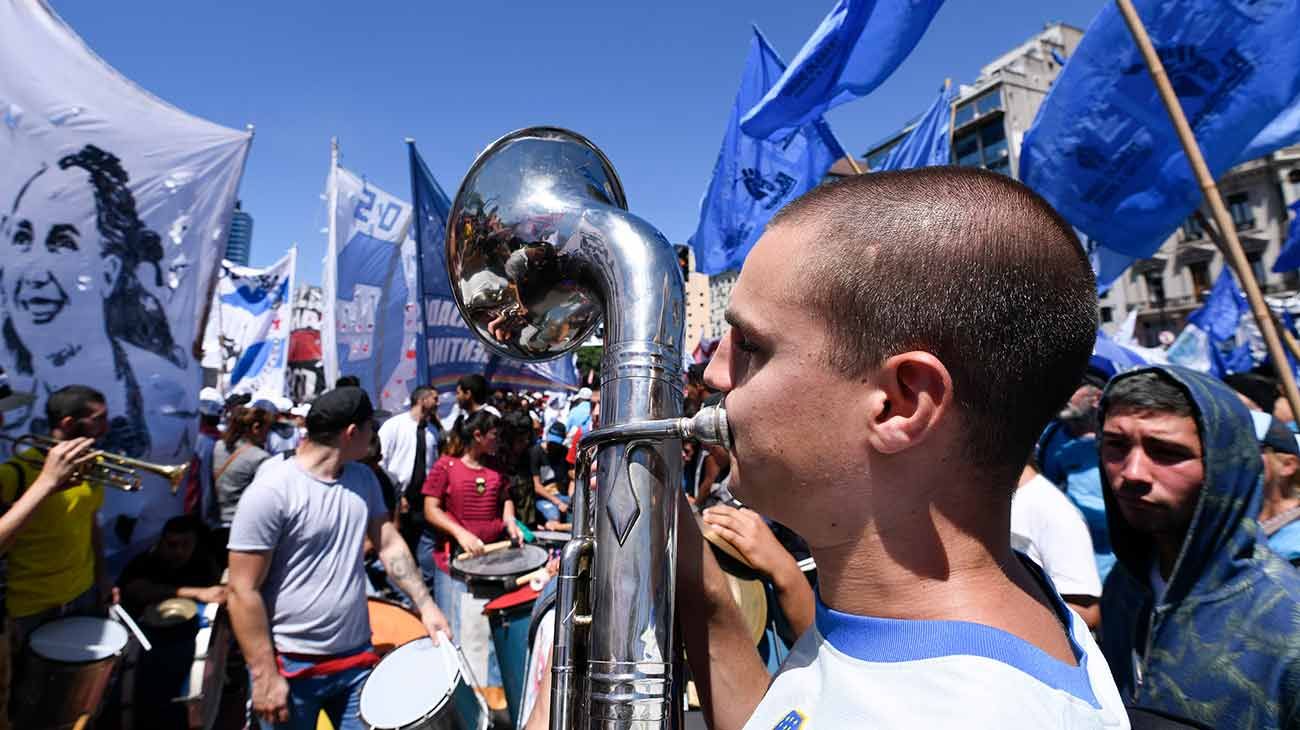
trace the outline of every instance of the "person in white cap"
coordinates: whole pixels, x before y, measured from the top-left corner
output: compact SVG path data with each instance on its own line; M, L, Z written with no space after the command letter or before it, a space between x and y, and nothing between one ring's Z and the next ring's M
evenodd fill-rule
M195 482L198 491L197 508L200 518L210 528L220 527L220 522L212 476L214 447L221 438L220 421L224 408L224 401L219 391L212 387L205 387L199 392L199 415L198 434L195 443L191 477Z
M275 409L276 417L268 433L267 444L267 451L273 455L296 450L300 440L296 424L289 420L291 416L290 412L294 405L291 399L283 395L271 396L271 401Z

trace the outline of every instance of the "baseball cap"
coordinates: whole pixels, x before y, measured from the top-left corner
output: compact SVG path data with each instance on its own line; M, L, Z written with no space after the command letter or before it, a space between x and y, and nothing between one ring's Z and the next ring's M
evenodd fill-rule
M255 394L247 406L251 408L259 409L278 415L279 410L273 396L266 394Z
M289 412L294 416L306 418L311 408L310 404L302 403L293 406Z
M216 388L210 387L204 387L199 394L199 402L198 409L200 414L206 416L219 416L224 406L224 401L220 393Z
M1278 420L1267 414L1255 415L1260 412L1252 412L1256 434L1261 447L1268 446L1276 452L1300 456L1300 443L1297 443L1297 436Z
M360 424L374 417L374 409L367 394L363 389L353 386L346 386L323 393L315 399L306 418L308 432L314 434L330 434L339 432L349 425Z
M574 397L575 400L591 400L593 393L591 389L587 387L581 387Z
M293 400L286 396L280 395L271 398L276 410L280 414L285 414L290 412L294 405Z
M0 412L10 411L21 407L30 405L35 402L35 397L29 393L22 393L14 391L9 383L8 377L3 368L0 368Z

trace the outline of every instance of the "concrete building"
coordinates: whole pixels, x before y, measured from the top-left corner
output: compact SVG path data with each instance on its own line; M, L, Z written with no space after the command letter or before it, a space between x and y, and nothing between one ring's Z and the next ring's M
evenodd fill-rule
M710 313L710 276L695 271L695 261L693 251L686 245L677 246L678 259L685 281L686 306L684 351L688 355L693 352L702 337L714 337Z
M242 209L242 201L236 201L234 212L232 216L225 254L226 259L238 265L247 266L250 260L252 235L253 231L253 217Z
M1100 318L1104 329L1112 331L1132 310L1137 309L1136 336L1143 345L1153 346L1159 343L1161 331L1176 334L1183 326L1186 316L1198 307L1225 264L1222 255L1194 216L1169 238L1151 258L1139 260L1100 298ZM1286 238L1289 223L1287 207L1300 198L1300 146L1294 146L1235 167L1219 179L1218 186L1258 283L1269 298L1286 299L1300 291L1300 276L1295 272L1276 274L1271 269ZM1207 206L1200 207L1206 219L1212 220Z

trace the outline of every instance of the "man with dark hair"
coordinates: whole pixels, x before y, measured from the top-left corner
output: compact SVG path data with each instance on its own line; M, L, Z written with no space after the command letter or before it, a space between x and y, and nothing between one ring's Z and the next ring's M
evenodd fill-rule
M461 419L469 417L482 408L499 418L501 414L500 410L487 402L488 392L487 382L483 375L475 373L470 373L459 378L456 389L456 403L449 415L441 421L445 431L452 432L456 430Z
M1250 416L1235 394L1214 378L1177 367L1158 367L1120 375L1110 382L1101 404L1103 423L1100 449L1111 535L1118 562L1105 583L1102 599L1102 647L1123 695L1133 705L1195 720L1210 727L1292 728L1300 722L1300 647L1294 636L1300 621L1300 574L1265 546L1266 540L1256 520L1260 504L1261 457Z
M335 389L347 387L360 387L360 380L357 376L349 375L344 375L337 378L335 385Z
M679 522L679 611L705 620L682 623L688 657L707 717L714 728L980 727L1128 727L1115 687L1083 621L1068 609L1039 568L1010 546L1010 502L1019 475L1041 430L1080 382L1096 336L1094 276L1071 228L1037 195L1008 177L969 168L938 167L851 177L816 188L778 213L747 258L725 313L730 326L706 372L705 383L725 394L741 500L808 539L820 576L815 619L771 685L712 557L689 518ZM823 423L828 402L839 412L834 426L809 433L809 424Z
M426 477L438 454L441 435L436 415L438 394L432 387L419 386L411 394L409 411L395 415L384 422L378 432L383 469L392 482L401 502L399 523L404 539L413 551L423 527L423 496L420 491Z
M371 651L362 546L366 537L375 545L390 581L407 594L419 612L428 634L438 642L437 632L450 632L446 619L431 598L409 550L390 519L376 478L368 467L354 462L366 456L374 434L373 408L364 390L347 386L318 396L307 417L307 437L292 459L270 459L240 500L229 538L229 606L233 628L251 673L253 712L278 728L315 728L318 713L324 709L336 729L359 729L358 703L361 687L378 657Z
M92 388L73 384L48 395L45 406L46 417L52 426L50 434L64 458L43 456L35 449L21 450L0 467L0 502L15 508L30 490L55 489L40 500L8 547L7 607L14 627L13 646L19 649L31 631L50 620L65 616L101 613L114 594L104 561L101 531L95 517L104 500L103 487L83 480L68 484L73 472L62 472L56 488L43 479L42 460L66 461L68 453L83 454L90 444L107 433L109 420L104 395Z
M160 538L152 549L132 559L119 578L123 604L132 613L138 616L149 606L173 597L187 598L200 602L224 603L226 594L224 586L220 584L220 572L217 561L211 552L202 523L195 517L183 515L171 518L164 524Z

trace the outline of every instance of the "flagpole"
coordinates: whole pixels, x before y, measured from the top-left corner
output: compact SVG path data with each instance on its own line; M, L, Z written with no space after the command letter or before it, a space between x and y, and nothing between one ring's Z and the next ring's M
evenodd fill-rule
M191 353L196 360L201 360L204 353L203 342L211 313L211 303L217 284L217 272L224 257L225 247L223 246L216 266L213 267L213 273L210 277L206 289L206 297L200 319L196 337L192 345ZM255 127L254 123L247 123L246 128L249 135L249 147L241 161L238 179L242 181L247 161L255 135Z
M1227 261L1239 279L1283 387L1283 392L1293 412L1300 416L1300 393L1284 352L1282 344L1269 309L1251 269L1230 217L1169 79L1145 28L1131 0L1116 0L1117 5L1142 55L1177 134L1213 217L1222 235Z
M949 127L948 133L950 164L955 162L954 153L955 124L956 106L956 99L949 99L950 112ZM944 89L946 98L948 96L951 88L951 77L945 79Z

